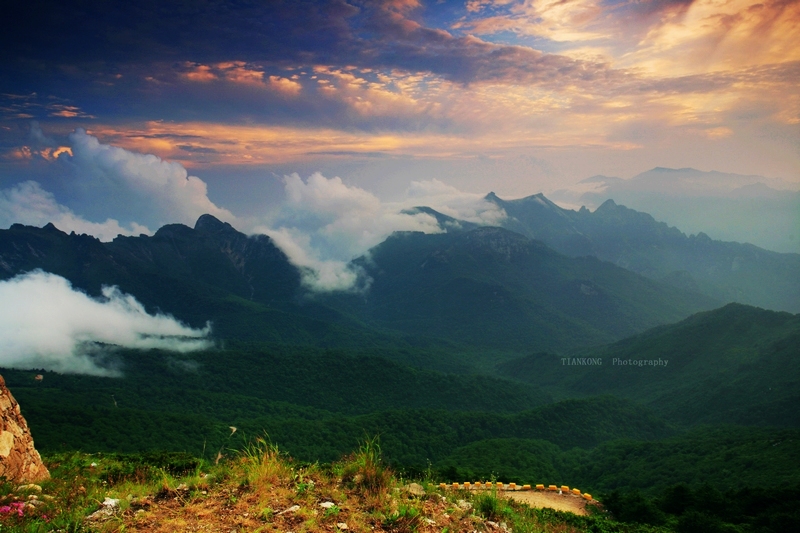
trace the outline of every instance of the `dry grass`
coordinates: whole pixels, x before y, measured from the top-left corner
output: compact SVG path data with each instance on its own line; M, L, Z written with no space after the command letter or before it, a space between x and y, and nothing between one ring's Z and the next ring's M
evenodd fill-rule
M75 455L67 468L55 467L53 480L44 485L44 493L53 496L53 500L22 518L0 518L0 531L80 533L94 531L111 533L248 532L255 533L278 532L307 533L337 532L448 533L464 531L575 532L589 529L580 521L596 519L553 512L536 511L487 491L479 495L469 491L443 491L423 482L411 491L382 463L378 440L366 440L356 452L332 465L296 464L265 439L259 439L235 457L216 464L201 464L193 470L174 475L160 469L107 481L118 466L108 459ZM112 513L94 518L86 518L102 507L105 498L118 499L119 505ZM96 462L96 466L88 467L89 461Z

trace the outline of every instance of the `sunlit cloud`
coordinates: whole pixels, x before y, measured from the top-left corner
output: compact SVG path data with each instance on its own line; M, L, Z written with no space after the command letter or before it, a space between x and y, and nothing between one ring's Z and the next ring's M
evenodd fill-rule
M130 217L141 217L137 221L160 225L172 222L193 224L201 214L210 214L228 222L236 220L231 212L214 204L208 197L206 183L198 177L189 175L186 169L177 162L164 160L154 155L134 152L113 145L101 143L97 138L79 129L69 136L73 156L62 157L66 165L73 171L76 187L87 198L106 197L103 208L107 212L125 213Z
M756 2L749 0L734 0L722 3L711 0L697 0L688 7L681 17L666 20L664 24L652 28L635 50L621 58L621 63L647 69L650 73L662 76L666 73L673 75L732 69L765 64L790 62L800 60L800 49L795 45L800 39L800 1L778 1Z
M298 82L291 79L278 76L269 76L268 81L268 85L272 90L291 96L297 95L302 89L302 85Z
M800 73L798 0L765 1L667 0L610 3L597 0L471 0L445 7L412 0L384 2L253 3L237 12L186 14L184 22L198 31L169 40L142 21L136 40L103 39L88 62L73 60L82 51L42 46L49 39L34 25L28 45L8 43L22 57L35 57L51 67L46 77L31 67L0 96L1 124L14 125L24 116L63 126L57 143L41 146L0 140L1 163L20 167L46 160L75 159L74 155L56 153L67 129L88 125L100 142L173 162L196 174L213 167L270 167L279 176L300 169L309 175L333 160L361 165L367 158L389 160L399 167L406 161L450 162L454 168L465 161L507 159L528 155L547 161L561 178L575 181L599 171L629 175L657 165L719 168L797 177L796 125L800 123L800 96L796 83ZM123 16L101 21L111 36L127 35ZM83 20L89 30L100 23ZM133 219L116 217L125 226ZM519 179L515 191L526 187Z
M675 76L717 70L729 70L748 66L795 61L800 57L796 44L800 38L800 2L777 0L758 2L751 0L733 0L725 3L712 0L605 3L597 0L577 0L566 3L556 0L514 1L486 1L469 2L470 15L454 26L482 36L508 32L521 36L533 36L560 43L560 52L575 58L608 58L616 67L634 68L653 76ZM586 54L587 47L594 53Z
M206 83L218 79L217 75L213 72L211 67L207 65L203 65L188 63L185 64L186 70L181 75L188 80L194 82Z

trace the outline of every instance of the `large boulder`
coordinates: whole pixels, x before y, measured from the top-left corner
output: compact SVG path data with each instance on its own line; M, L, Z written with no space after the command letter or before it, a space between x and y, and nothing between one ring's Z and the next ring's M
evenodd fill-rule
M6 386L4 379L0 375L0 477L12 482L36 482L50 477L49 472L42 462L41 458L34 445L31 433L16 401Z

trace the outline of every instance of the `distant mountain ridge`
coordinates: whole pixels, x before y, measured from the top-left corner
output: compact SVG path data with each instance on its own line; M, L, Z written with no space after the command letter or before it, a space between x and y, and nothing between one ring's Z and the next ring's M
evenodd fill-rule
M558 397L578 397L611 394L645 403L667 419L686 424L727 423L800 427L800 417L795 406L800 397L800 314L770 311L739 304L730 304L719 309L694 315L678 323L659 327L606 346L584 351L575 357L603 361L589 365L571 365L560 356L542 353L499 364L500 375L531 383ZM664 365L636 366L630 362L664 360Z
M565 257L544 244L505 229L461 225L444 234L397 233L353 263L373 279L370 289L362 293L309 294L300 284L300 272L266 235L249 237L209 215L203 215L193 229L180 224L164 225L154 236L120 237L107 244L85 235L66 234L49 225L42 229L18 225L0 231L0 278L39 268L62 276L87 293L98 296L102 285L117 285L153 310L163 310L196 327L211 319L218 337L327 346L355 346L413 338L514 350L527 349L565 350L609 342L714 306L715 300L684 290L676 290L596 259Z
M703 233L687 236L678 229L657 221L649 214L636 211L607 200L593 212L583 208L577 211L561 208L541 194L515 200L503 200L491 193L485 198L504 210L509 217L501 223L504 227L545 243L563 254L574 257L592 255L652 279L661 280L681 288L699 291L722 302L732 301L790 312L800 312L800 254L788 254L768 251L749 244L715 241Z
M678 169L657 167L627 179L597 175L588 178L569 188L551 192L548 196L561 205L599 207L604 201L612 199L617 203L652 215L656 219L677 227L687 234L705 233L718 240L754 243L762 248L780 252L800 253L800 184L779 178L683 168Z
M314 302L298 300L301 273L267 235L248 237L209 215L200 216L194 229L178 223L164 226L152 236L118 237L108 244L90 236L64 233L50 224L42 228L14 224L9 230L0 230L0 279L8 279L19 273L39 269L65 277L73 286L94 296L100 296L102 285L116 285L124 292L133 295L151 311L162 311L196 327L212 321L215 336L222 338L339 346L364 342L364 337L386 339L380 333L368 331L356 322Z
M428 336L462 340L477 346L515 348L538 346L559 351L609 342L655 325L671 322L698 310L713 308L717 302L699 294L658 283L592 257L568 258L543 243L503 228L480 227L473 230L431 234L413 232L396 233L370 251L369 256L354 261L372 280L369 292L359 295L332 294L321 298L329 305L357 316L362 322L407 332L420 332Z

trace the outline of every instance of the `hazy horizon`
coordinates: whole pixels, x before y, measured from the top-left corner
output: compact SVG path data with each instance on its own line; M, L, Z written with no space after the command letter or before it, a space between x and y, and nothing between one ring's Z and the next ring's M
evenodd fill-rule
M43 0L11 6L3 20L0 84L0 223L54 224L108 240L117 234L151 233L167 222L193 223L200 214L210 213L244 231L270 233L299 264L321 269L347 261L395 230L436 231L431 217L399 213L410 205L427 205L451 216L486 223L503 215L481 200L490 190L508 200L542 192L565 208L595 207L609 198L693 234L702 231L715 238L748 242L779 252L800 252L800 94L797 87L800 58L796 45L800 3L759 4L698 1L613 4L585 0L565 6L547 1L484 0L427 2L415 0L355 1L333 0L236 6L217 0L189 12L176 3L161 2L157 11L138 5L92 1L77 3ZM659 175L659 167L685 173L680 179ZM597 175L615 178L585 183Z

